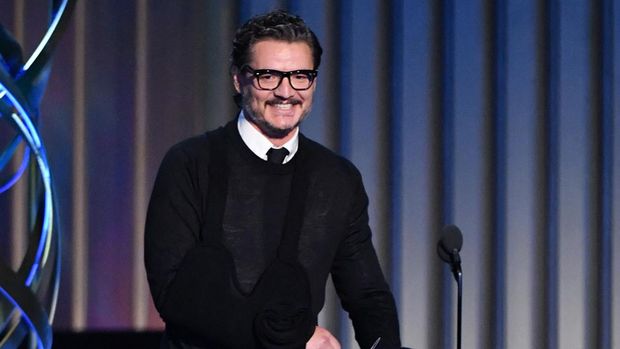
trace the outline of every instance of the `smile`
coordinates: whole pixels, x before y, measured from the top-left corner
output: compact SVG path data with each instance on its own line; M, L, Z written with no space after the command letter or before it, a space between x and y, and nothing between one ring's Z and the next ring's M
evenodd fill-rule
M284 102L278 101L271 101L267 103L268 105L273 107L279 110L291 110L294 106L299 105L301 105L301 102L296 100L292 100L294 101L288 101Z
M272 104L272 106L278 109L283 110L290 110L293 106L293 104L287 104L289 103L284 104L282 103L278 103L276 104Z

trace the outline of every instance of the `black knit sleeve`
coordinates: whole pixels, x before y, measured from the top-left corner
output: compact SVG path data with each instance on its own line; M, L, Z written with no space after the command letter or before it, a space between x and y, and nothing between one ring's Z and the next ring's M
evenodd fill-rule
M348 217L348 230L344 239L340 244L332 270L332 277L343 307L348 313L353 323L356 339L361 348L370 348L377 338L381 337L380 348L400 348L400 342L398 321L394 298L383 276L371 239L371 233L368 223L368 200L359 173L356 169L353 178L354 188L351 198L350 209Z
M149 203L145 228L145 264L149 283L156 308L161 312L167 295L167 290L177 273L184 258L191 249L197 245L202 225L202 193L206 191L207 176L206 165L206 142L196 138L173 147L165 156L159 169Z

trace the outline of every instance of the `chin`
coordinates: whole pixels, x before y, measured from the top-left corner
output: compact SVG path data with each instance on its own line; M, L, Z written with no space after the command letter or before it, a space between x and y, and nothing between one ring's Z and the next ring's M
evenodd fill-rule
M270 125L275 128L277 129L284 130L289 130L295 128L298 124L295 122L278 123L270 122Z
M261 128L262 133L269 137L269 138L278 139L282 139L286 137L292 132L294 128L282 128L268 127L265 127Z
M289 129L294 128L298 125L301 118L297 116L276 116L278 117L273 117L265 119L267 123L268 123L273 127L279 129Z

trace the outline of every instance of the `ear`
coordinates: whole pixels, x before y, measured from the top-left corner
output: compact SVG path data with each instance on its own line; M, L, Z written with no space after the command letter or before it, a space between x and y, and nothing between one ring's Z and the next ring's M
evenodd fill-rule
M240 77L238 72L236 72L232 74L233 82L234 87L237 93L241 93L241 87L239 79Z

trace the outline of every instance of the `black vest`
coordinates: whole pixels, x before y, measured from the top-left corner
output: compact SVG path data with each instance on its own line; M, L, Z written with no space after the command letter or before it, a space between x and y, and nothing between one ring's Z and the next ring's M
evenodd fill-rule
M186 254L182 263L197 266L193 268L181 267L169 292L169 297L181 293L187 287L204 287L195 299L188 299L181 304L175 304L177 311L168 313L200 318L206 320L188 329L183 318L167 320L166 335L162 342L162 348L257 349L279 348L284 349L303 349L313 333L317 320L311 309L311 292L306 272L298 261L298 242L304 214L304 206L308 184L308 180L302 168L302 154L296 154L289 197L281 237L276 256L264 272L250 293L240 291L232 255L221 243L222 225L228 186L227 140L224 127L209 133L209 168L208 201L201 243ZM186 308L179 311L178 307Z

